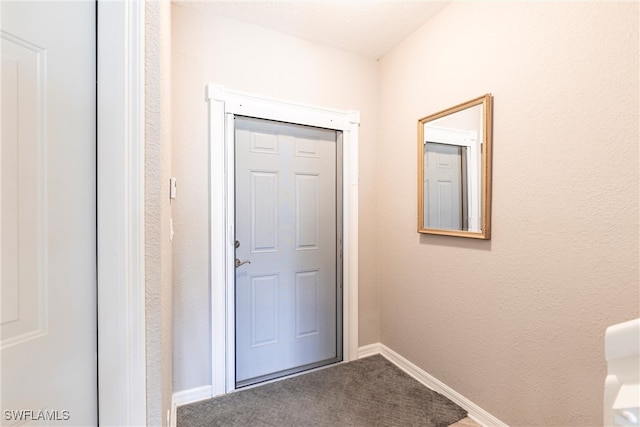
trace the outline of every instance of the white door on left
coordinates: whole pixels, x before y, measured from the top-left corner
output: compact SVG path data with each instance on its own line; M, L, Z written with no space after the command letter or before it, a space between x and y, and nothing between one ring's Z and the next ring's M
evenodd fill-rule
M96 54L95 1L52 2L2 1L0 5L2 55L0 177L1 331L1 425L97 425L96 223Z

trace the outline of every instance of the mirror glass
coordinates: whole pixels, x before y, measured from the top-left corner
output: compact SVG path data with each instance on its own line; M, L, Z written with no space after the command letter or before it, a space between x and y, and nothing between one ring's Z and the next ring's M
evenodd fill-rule
M421 119L418 124L418 233L447 235L485 239L490 239L491 165L492 96L488 94Z

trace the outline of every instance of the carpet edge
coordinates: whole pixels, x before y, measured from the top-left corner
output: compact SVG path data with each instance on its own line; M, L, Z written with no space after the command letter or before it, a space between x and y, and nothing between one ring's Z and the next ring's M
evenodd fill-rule
M382 343L375 343L360 347L358 354L359 358L367 357L376 354L380 354L403 371L430 389L444 396L468 412L468 416L475 421L485 427L508 427L508 425L450 387L445 384L393 350Z

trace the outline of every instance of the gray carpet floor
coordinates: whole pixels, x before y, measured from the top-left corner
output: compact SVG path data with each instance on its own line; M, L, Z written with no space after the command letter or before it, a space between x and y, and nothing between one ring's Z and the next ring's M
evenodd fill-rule
M408 426L422 426L445 427L465 417L467 412L443 396L425 387L380 355L376 355L351 362L337 365L287 379L228 394L223 396L179 407L177 414L177 427L216 426Z

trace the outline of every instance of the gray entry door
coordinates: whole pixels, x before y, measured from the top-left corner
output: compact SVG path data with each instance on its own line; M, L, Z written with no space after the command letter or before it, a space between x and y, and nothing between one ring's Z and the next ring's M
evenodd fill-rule
M341 319L342 313L340 293L341 273L338 260L341 224L341 207L339 167L339 136L336 131L250 118L235 117L235 206L236 260L236 386L242 386L341 360Z

